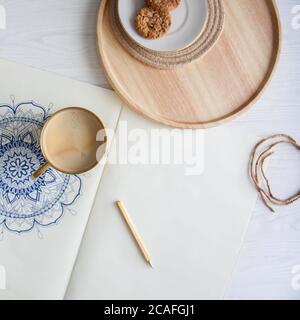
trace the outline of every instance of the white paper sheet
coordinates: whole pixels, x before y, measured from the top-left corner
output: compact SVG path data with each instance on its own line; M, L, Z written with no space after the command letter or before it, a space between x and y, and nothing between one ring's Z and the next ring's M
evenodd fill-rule
M92 171L85 175L80 175L81 183L80 195L72 205L65 206L63 214L56 224L45 227L35 224L30 232L23 232L19 234L11 231L5 227L4 218L0 216L0 237L4 239L0 240L0 260L1 272L0 299L62 299L65 293L81 241L102 173L103 167L99 166ZM26 108L34 102L46 109L50 106L53 111L68 106L81 106L89 109L98 115L103 121L107 128L115 129L121 108L119 101L111 91L69 80L60 77L5 61L0 61L1 78L0 83L0 105L7 104L14 107L19 103L28 102ZM72 195L72 191L69 187L66 191L66 195ZM50 214L46 219L51 223L53 218ZM0 106L0 120L4 112ZM51 187L48 192L55 192L55 187ZM13 228L21 228L17 223ZM28 219L29 227L32 220ZM27 168L24 162L23 167Z
M17 234L4 228L2 216L0 223L0 261L0 299L101 299L221 299L232 272L256 196L247 176L247 168L249 153L257 138L248 135L247 130L234 129L229 126L204 131L204 147L198 156L200 176L187 175L191 168L183 165L106 165L102 176L102 168L96 168L87 175L80 176L82 183L81 197L68 207L58 222L47 227L38 226L30 231ZM46 108L50 106L54 111L64 106L79 105L86 107L99 115L107 127L116 128L120 113L120 103L112 92L0 60L0 69L3 75L0 88L0 104L36 103ZM152 257L154 269L147 267L114 204L118 199L123 200ZM119 123L119 131L126 124L130 133L132 129L145 129L147 134L153 129L167 129L135 114L124 108ZM120 144L123 134L114 141L113 147ZM124 144L121 154L127 150Z
M106 165L90 218L66 295L66 299L221 299L232 272L248 221L257 196L247 177L247 169L249 154L257 138L249 136L246 130L234 129L227 126L208 130L204 134L204 162L203 173L198 176L186 176L186 166L172 165ZM117 200L123 200L153 260L154 270L147 266L128 231L114 203ZM129 129L144 128L149 134L151 129L162 129L163 127L134 114L127 109L123 109L120 120L127 122ZM123 137L116 136L115 145Z

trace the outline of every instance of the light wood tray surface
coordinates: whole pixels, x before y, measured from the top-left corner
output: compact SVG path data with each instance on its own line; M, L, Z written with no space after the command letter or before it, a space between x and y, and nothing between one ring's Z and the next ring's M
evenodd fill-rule
M224 0L225 22L223 32L217 43L206 55L191 63L180 68L172 70L160 70L149 67L132 57L122 46L116 38L110 24L108 0L102 0L100 8L97 27L99 52L109 81L117 93L126 104L137 112L165 125L182 128L205 128L218 125L236 116L251 106L260 95L268 83L272 75L279 58L281 38L281 30L277 8L273 0Z

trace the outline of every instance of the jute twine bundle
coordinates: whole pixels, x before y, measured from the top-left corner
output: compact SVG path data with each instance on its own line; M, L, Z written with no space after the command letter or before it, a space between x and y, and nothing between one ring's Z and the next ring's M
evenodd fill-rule
M140 45L131 38L126 32L121 24L118 14L117 4L117 0L109 0L109 10L112 29L116 37L121 44L127 51L130 54L135 58L145 64L157 69L173 69L191 62L197 59L206 53L217 41L222 31L224 23L224 9L222 0L207 0L208 6L208 16L206 24L202 33L194 43L184 49L172 52L159 52L148 49Z
M278 134L262 140L255 146L251 155L249 168L250 172L250 176L265 205L273 212L275 212L271 205L285 206L291 204L300 199L300 191L294 195L286 199L280 199L274 195L268 179L265 172L265 163L268 158L273 155L277 146L282 145L290 145L294 147L298 150L300 150L300 145L291 137L285 134ZM258 150L262 149L262 151Z

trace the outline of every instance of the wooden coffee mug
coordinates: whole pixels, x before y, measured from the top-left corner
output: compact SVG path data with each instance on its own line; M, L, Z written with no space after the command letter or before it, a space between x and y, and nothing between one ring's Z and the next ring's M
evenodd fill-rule
M107 138L103 124L99 118L93 113L83 108L77 107L70 107L58 111L47 120L42 130L40 140L40 144L46 163L33 174L33 179L36 179L50 167L66 174L80 174L88 171L96 166L106 152ZM99 132L101 136L101 141L97 141L97 135L99 138Z

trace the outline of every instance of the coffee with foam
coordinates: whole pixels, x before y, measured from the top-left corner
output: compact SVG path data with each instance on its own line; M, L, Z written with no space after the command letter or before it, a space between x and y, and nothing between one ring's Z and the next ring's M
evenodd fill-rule
M73 107L64 109L56 113L45 125L42 132L41 141L41 146L44 156L51 166L60 171L66 173L73 174L85 172L93 168L97 163L97 150L99 155L99 148L104 146L106 143L106 138L102 141L97 141L97 135L100 130L104 130L104 126L96 115L85 109ZM105 151L103 147L103 155Z

